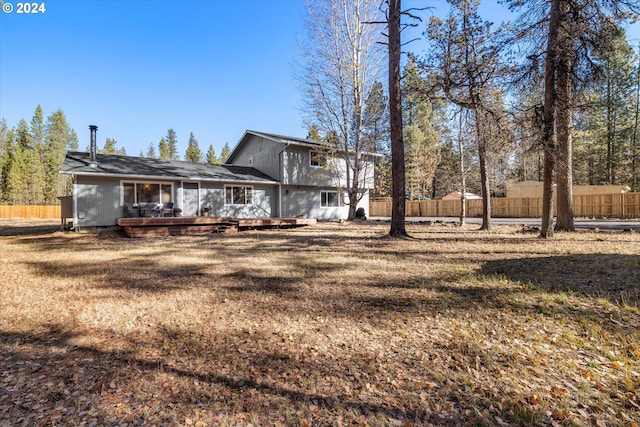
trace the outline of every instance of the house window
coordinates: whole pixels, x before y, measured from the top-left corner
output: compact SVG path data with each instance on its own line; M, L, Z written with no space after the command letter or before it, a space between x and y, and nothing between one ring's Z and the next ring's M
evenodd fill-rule
M172 187L171 184L163 183L130 182L129 182L122 183L123 195L123 201L125 204L148 203L167 203L171 202Z
M136 199L138 203L160 203L160 184L141 183L136 185Z
M340 207L340 193L335 191L321 191L321 207Z
M326 164L326 154L316 150L310 150L309 153L310 164L311 166L320 167L324 167Z
M252 199L253 187L249 186L225 186L225 205L248 205L252 204Z
M135 184L133 183L124 183L122 184L123 190L123 196L124 194L123 202L126 204L132 204L136 203L135 192Z

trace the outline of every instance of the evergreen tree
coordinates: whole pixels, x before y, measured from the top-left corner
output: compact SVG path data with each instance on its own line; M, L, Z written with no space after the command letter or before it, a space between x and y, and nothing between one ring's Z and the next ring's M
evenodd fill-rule
M202 153L198 143L192 131L190 134L187 150L186 151L185 160L189 162L199 163L202 162Z
M405 67L402 88L403 96L404 134L406 173L406 188L410 198L417 197L423 198L431 195L431 189L434 175L438 162L439 153L438 144L440 137L435 125L437 111L425 95L427 83L420 73L413 56L409 55L408 61ZM441 117L441 121L445 120Z
M389 236L394 237L404 237L408 236L406 229L405 195L406 181L404 153L405 152L403 136L401 79L401 33L403 26L401 20L402 13L401 0L387 0L388 9L386 14L387 20L388 64L389 110L392 179L392 207L390 229Z
M40 157L43 155L45 140L44 142L45 132L43 114L43 112L40 104L38 104L34 113L31 123L31 132L33 137L34 143L34 148ZM41 158L41 162L45 159Z
M225 143L225 144L222 149L220 157L220 163L223 164L225 163L230 154L230 150L231 151L228 143Z
M45 128L45 143L43 153L43 160L45 173L44 182L44 202L47 204L56 204L58 201L57 197L66 192L66 182L60 176L59 171L63 163L66 151L68 147L72 142L75 135L70 128L63 111L59 109L47 118L47 122Z
M634 80L635 88L635 98L633 102L633 121L631 133L631 178L630 185L632 191L636 192L640 191L640 110L640 47L636 58L636 63Z
M37 182L33 174L38 170L43 170L35 165L39 166L40 162L35 162L35 157L33 147L34 143L33 136L30 132L25 120L21 118L16 131L16 135L15 144L7 176L7 199L10 204L25 205L38 203L42 199L41 182Z
M544 64L544 85L545 89L541 138L541 144L544 151L544 175L541 238L552 237L554 230L554 192L557 203L557 219L555 223L555 230L574 231L572 186L573 180L573 118L584 83L592 81L597 62L592 59L612 49L609 28L620 24L622 20L635 17L640 11L640 4L636 1L578 0L553 0L546 2L524 2L520 0L504 0L510 9L523 11L518 23L518 39L531 50L526 56L524 76L540 76L540 63ZM557 185L555 193L553 183L556 176Z
M24 119L20 121L15 131L7 129L5 120L0 125L0 188L3 192L0 196L0 201L7 203L31 205L38 204L58 204L58 195L67 194L71 191L71 177L59 175L59 171L67 149L77 150L78 144L77 135L69 126L62 110L58 110L49 116L44 123L42 108L38 105L35 111L29 127Z
M635 96L634 77L635 58L633 50L627 41L626 35L623 30L614 27L610 29L612 44L612 49L606 52L603 59L602 78L594 91L596 107L591 111L592 123L591 130L592 135L602 148L604 163L599 168L603 175L598 183L615 184L624 184L630 182L631 161L632 159L630 142L634 115L634 100Z
M460 137L454 142L451 138L447 138L439 147L439 161L433 175L431 199L439 199L452 192L457 191L464 187L469 191L475 191L471 188L466 188L466 185L462 185L461 178L463 174L468 174L468 169L461 170L461 166L470 164L469 154L466 150L466 146L460 144Z
M175 132L171 127L167 133L166 140L168 147L169 159L174 160L179 160L179 155L177 151L177 137Z
M219 164L219 160L216 155L215 152L213 145L210 144L210 145L206 154L206 163L211 164Z
M497 118L502 116L502 106L494 100L499 98L498 81L506 73L506 68L500 61L499 33L491 32L492 23L483 21L478 13L479 0L448 0L451 5L450 13L445 22L432 16L427 33L434 47L431 62L435 80L449 101L472 112L475 129L475 138L477 143L483 204L483 217L482 230L489 230L491 226L491 200L488 152L493 142L492 128L498 124Z
M376 82L372 87L365 101L365 109L363 117L363 137L366 146L371 147L371 151L381 154L385 157L375 159L374 170L374 197L388 197L392 184L390 151L389 138L389 118L388 97L385 95L382 83Z
M117 151L117 141L114 139L107 137L103 148L102 150L99 150L100 153L110 155L115 155Z
M77 151L79 147L79 143L76 131L72 128L70 132L70 137L69 141L67 145L67 151Z
M4 118L0 121L0 203L8 203L8 193L7 180L13 154L14 144L14 133L13 129L9 129Z
M363 138L367 147L370 147L370 151L378 153L390 153L389 136L389 101L384 92L384 88L381 82L377 81L373 85L366 98L362 124L363 130Z
M150 143L148 148L147 150L146 157L149 158L153 159L157 158L157 157L154 144L152 143ZM161 143L162 145L162 141L161 139Z
M314 124L309 128L308 133L306 139L314 141L320 141L321 139L318 126Z
M159 154L158 158L162 160L170 160L171 158L171 154L166 140L164 137L160 139L159 146Z
M104 148L98 151L102 153L103 154L112 155L116 155L125 156L126 154L126 150L124 147L120 148L117 148L117 141L114 139L110 138L106 138Z
M538 181L543 181L543 164L542 153L540 149L540 130L542 129L541 102L543 95L543 89L539 83L528 84L528 91L519 91L516 95L515 106L512 110L514 121L514 130L513 153L516 163L512 169L510 179L516 182L529 180Z

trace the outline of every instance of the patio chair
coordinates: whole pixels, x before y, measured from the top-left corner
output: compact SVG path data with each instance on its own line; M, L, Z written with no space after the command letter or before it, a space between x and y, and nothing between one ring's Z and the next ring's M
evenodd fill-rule
M127 218L135 218L139 217L140 213L138 206L129 206L128 204L124 204L123 207L124 213L124 217Z
M164 203L162 209L162 217L173 217L174 215L174 204L172 203Z

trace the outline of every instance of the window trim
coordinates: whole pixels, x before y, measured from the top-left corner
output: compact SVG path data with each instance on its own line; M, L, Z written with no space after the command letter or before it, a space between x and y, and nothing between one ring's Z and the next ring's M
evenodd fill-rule
M319 168L325 167L327 163L326 154L321 151L323 150L319 149L310 149L309 152L309 163L310 167ZM317 159L315 163L317 163L315 165L313 159L315 158Z
M251 185L224 185L224 206L250 206L254 205L254 187ZM233 188L244 188L244 194L245 203L234 203L233 192ZM230 188L231 190L231 199L232 203L228 203L227 193ZM250 195L250 200L247 204L247 191Z
M320 193L320 207L323 208L338 208L343 206L342 199L342 193L338 191L334 190L321 190ZM337 205L330 205L326 203L330 200L324 195L328 195L329 194L335 194L337 197Z
M134 184L134 204L147 203L156 203L154 202L141 202L137 200L138 195L137 186L141 184L150 184L159 186L159 196L160 204L163 204L162 197L162 186L170 186L170 198L169 203L174 202L174 183L169 181L154 181L132 180L121 180L119 188L120 188L120 199L121 205L125 205L125 197L124 184Z

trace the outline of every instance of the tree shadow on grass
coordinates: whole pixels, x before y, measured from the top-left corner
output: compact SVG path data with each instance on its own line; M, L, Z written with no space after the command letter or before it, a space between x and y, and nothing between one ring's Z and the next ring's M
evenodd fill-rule
M5 236L46 235L53 234L61 230L59 225L34 225L32 226L12 226L0 227L0 236Z
M125 291L155 293L164 293L176 290L197 287L204 287L215 277L203 264L182 264L178 266L167 265L143 256L100 263L90 262L84 262L79 260L59 261L51 261L36 260L24 263L24 267L33 269L41 276L50 278L71 279L91 278L92 287Z
M497 260L485 262L480 269L480 273L488 276L503 277L515 282L519 282L546 292L565 292L581 295L592 298L604 298L615 304L626 304L632 306L640 306L640 255L592 254L578 254L576 255L552 256L529 258L514 258Z
M290 411L297 407L313 405L328 415L337 410L367 415L375 414L419 422L430 413L422 409L409 409L371 400L337 394L332 395L301 384L299 378L275 382L271 377L272 372L282 372L294 369L302 375L313 376L322 371L334 375L322 361L299 361L286 351L266 352L253 348L247 348L239 354L234 347L223 349L217 356L217 363L235 366L228 375L217 373L217 369L209 363L210 369L184 362L185 354L149 359L134 356L128 351L102 350L89 345L72 345L77 341L72 333L62 333L63 327L52 329L49 334L39 335L24 333L0 332L0 365L3 381L0 385L0 407L7 411L0 415L0 420L29 424L42 419L41 412L46 412L45 420L62 423L75 424L85 419L89 410L98 413L95 420L103 422L134 422L141 425L149 411L143 407L147 404L169 404L189 413L197 409L219 406L228 410L250 412L253 407L264 408L278 401L286 404L277 411ZM180 385L169 387L162 396L154 396L159 402L149 402L153 397L150 389L147 394L120 382L132 374L136 377L155 377L165 375L178 381L187 380ZM95 410L104 396L117 407L131 406L126 415L109 413L109 405L100 404L100 411ZM180 339L181 331L167 331L166 338L158 337L160 341ZM165 422L180 423L183 419L167 418ZM46 384L37 386L46 372ZM459 420L451 420L447 425L456 425Z
M301 346L279 345L271 334L237 332L205 337L192 330L161 329L156 337L144 343L131 341L125 349L118 349L109 342L98 346L85 343L64 325L51 325L49 332L41 334L0 331L0 409L0 419L30 425L43 420L55 424L73 425L87 420L87 412L94 412L96 423L116 425L127 422L134 425L164 422L174 426L195 412L228 413L231 417L254 411L261 417L273 413L296 415L296 410L316 419L314 425L324 425L335 416L348 416L347 422L363 424L364 420L380 419L414 425L436 424L445 426L483 424L478 411L492 406L491 397L480 401L468 387L454 379L437 379L427 370L419 370L414 382L432 384L427 388L410 389L386 384L380 377L391 374L375 357L352 348L341 354L300 354ZM479 349L464 349L465 358L487 360L494 356ZM507 400L502 403L502 418L509 421L518 405ZM439 412L433 402L446 403L456 410L448 414ZM451 353L452 370L460 361L460 349L454 348ZM146 346L148 350L161 349L152 357L143 357L138 346ZM546 415L541 411L529 414L533 419L542 420ZM419 364L420 355L415 355L413 363ZM402 394L408 400L394 399ZM370 389L370 382L379 390Z

